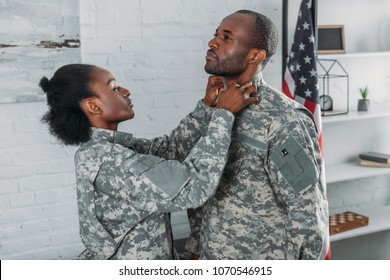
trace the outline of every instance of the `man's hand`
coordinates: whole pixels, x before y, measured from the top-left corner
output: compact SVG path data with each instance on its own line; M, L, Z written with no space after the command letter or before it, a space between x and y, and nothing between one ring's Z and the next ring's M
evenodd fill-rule
M215 107L217 104L217 99L220 92L224 89L224 85L223 80L221 77L215 76L209 76L207 85L206 89L206 93L204 99L203 98L203 103L211 107Z
M218 94L217 103L216 107L219 108L228 110L233 113L237 113L238 112L245 107L251 104L256 104L260 101L255 97L251 97L257 90L256 86L250 81L243 84L245 85L240 86L236 84L231 84L226 90L222 91Z

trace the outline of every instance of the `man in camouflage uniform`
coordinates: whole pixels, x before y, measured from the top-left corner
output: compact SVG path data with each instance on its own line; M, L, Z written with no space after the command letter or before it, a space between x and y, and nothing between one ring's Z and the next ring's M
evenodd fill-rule
M324 242L328 236L328 207L321 178L321 158L316 129L310 112L302 106L266 84L261 77L261 72L270 57L275 53L277 45L277 31L272 22L265 16L249 11L239 11L226 17L216 31L215 37L209 43L210 50L207 52L205 70L210 74L223 77L224 85L238 84L253 79L258 87L255 96L260 99L260 104L249 107L237 114L234 126L228 161L222 176L219 187L214 196L198 209L188 211L191 233L186 245L187 250L203 259L324 259L326 252Z

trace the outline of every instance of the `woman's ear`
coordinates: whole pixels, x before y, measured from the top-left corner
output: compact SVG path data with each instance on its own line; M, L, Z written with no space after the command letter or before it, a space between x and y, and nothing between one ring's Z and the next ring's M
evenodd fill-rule
M249 63L256 64L261 64L266 57L266 51L264 50L256 49L252 49L250 57Z
M81 104L85 112L91 114L100 114L103 112L102 110L96 102L96 98L91 98L93 99L86 99L82 101L82 104Z

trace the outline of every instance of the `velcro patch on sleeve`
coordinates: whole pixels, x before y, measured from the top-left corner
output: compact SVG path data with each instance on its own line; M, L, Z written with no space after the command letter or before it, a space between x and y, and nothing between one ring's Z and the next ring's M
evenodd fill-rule
M169 197L172 199L176 196L187 183L190 179L190 175L188 170L183 166L179 164L175 164L171 161L167 161L157 157L147 155L149 156L143 156L135 162L134 162L130 168L131 172L138 177L143 178L147 178L148 181L153 183L155 187L156 187L165 193Z
M286 181L293 189L297 193L304 189L308 186L316 182L319 178L319 174L316 168L315 164L297 140L293 136L289 136L289 137L283 144L279 146L274 148L270 156L271 161L274 163L277 169L282 175Z

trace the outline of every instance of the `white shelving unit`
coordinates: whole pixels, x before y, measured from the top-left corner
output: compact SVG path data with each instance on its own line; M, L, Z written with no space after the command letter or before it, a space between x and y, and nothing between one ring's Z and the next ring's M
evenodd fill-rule
M371 167L365 166L361 166L358 162L354 162L350 163L346 162L348 163L343 163L326 166L325 171L326 169L326 178L327 184L330 184L345 181L370 177L390 174L390 168ZM389 219L390 221L390 216Z
M345 182L347 181L385 175L390 175L390 168L386 168L361 166L358 161L352 162L344 162L325 166L326 179L329 188L331 188L333 183ZM369 224L366 226L345 232L336 234L331 236L331 241L336 241L373 233L390 229L390 206L385 206L358 212L361 214L369 217ZM323 117L322 120L324 125L335 123L346 123L346 127L349 122L358 121L366 119L373 119L390 117L390 103L385 103L371 107L369 112L361 112L353 111L346 115L330 116Z
M332 235L331 240L332 254L335 259L390 259L390 168L363 167L359 165L358 154L362 152L371 151L390 153L390 105L388 65L390 61L389 25L382 25L390 16L390 1L384 0L377 0L374 4L368 1L360 0L328 0L318 2L318 25L329 25L342 24L344 28L346 54L335 54L319 55L319 59L334 59L339 61L348 74L349 80L349 113L344 115L326 116L322 118L323 128L325 159L325 171L331 214L350 211L364 215L369 218L369 224L363 227ZM360 97L358 89L364 86L368 86L370 90L369 97L371 101L369 112L356 112L357 101ZM329 93L333 98L335 105L342 105L341 101L337 99L338 89L344 89L343 84L336 82ZM370 21L361 21L360 15L369 10L377 15ZM354 13L345 13L353 7Z
M337 54L333 54L319 55L318 58L321 59L335 59L354 58L360 58L379 57L390 56L390 51L386 51L380 52L357 52L353 53Z
M322 118L322 123L324 124L340 122L344 122L361 120L366 119L372 119L384 117L390 117L390 102L385 102L381 104L371 104L368 112L359 112L355 110L350 110L348 114L331 116L326 116Z

